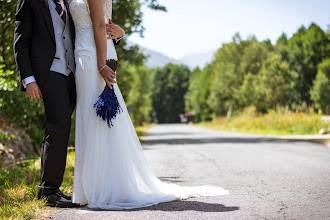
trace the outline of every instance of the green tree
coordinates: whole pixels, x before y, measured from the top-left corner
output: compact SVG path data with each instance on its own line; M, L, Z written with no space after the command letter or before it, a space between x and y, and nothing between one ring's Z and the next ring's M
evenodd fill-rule
M158 121L161 123L172 123L180 121L179 114L184 113L185 109L185 104L184 97L188 89L190 73L190 70L185 66L172 64L170 63L162 68L156 69L153 79L153 87L152 89L153 93L152 97L153 107L157 115Z
M312 100L314 101L315 105L316 108L323 111L323 113L328 114L330 114L330 62L330 58L328 58L318 65L318 70L316 78L313 83L313 86L310 92Z
M0 49L1 53L0 56L2 56L3 60L3 65L4 63L3 69L8 70L14 70L15 68L15 64L12 47L13 43L13 35L15 26L14 21L15 21L15 17L16 7L17 1L11 0L0 0ZM14 75L11 76L15 79L17 77Z
M286 34L284 32L277 40L275 47L275 51L281 55L282 56L282 60L288 62L289 62L290 58L289 57L289 52L287 48L288 42L289 41Z
M290 68L298 73L298 82L296 88L299 93L301 97L301 101L309 104L311 103L310 94L309 92L311 88L313 80L314 80L317 72L317 65L322 62L323 59L330 56L330 41L325 32L316 24L312 23L308 29L301 27L293 36L289 41L287 47L290 54Z
M256 106L260 103L262 103L262 99L259 95L261 94L257 92L258 79L257 75L256 75L249 73L244 76L244 79L242 84L235 92L235 97L238 101L240 108L244 108L250 106Z
M116 78L117 76L117 82L122 94L124 98L124 99L128 98L130 90L131 90L134 78L133 75L134 74L132 71L131 66L132 66L131 64L127 64L123 62L121 62L118 67L117 73Z
M132 86L129 92L127 100L127 106L129 106L131 110L130 115L132 120L135 125L141 125L145 122L150 122L150 115L152 107L151 92L151 77L154 72L150 70L145 66L130 66L129 70L132 74Z
M259 111L266 111L269 109L276 109L276 107L280 105L284 106L288 106L295 101L296 97L295 83L297 82L297 75L295 71L290 70L288 62L282 62L280 54L272 53L264 63L263 67L257 77L257 83L254 85L256 89L258 100L255 104Z
M186 93L184 99L185 97L185 110L186 112L190 111L194 111L193 110L195 103L194 98L193 100L193 95L194 91L195 91L199 90L198 85L199 87L199 82L198 80L201 73L201 71L199 67L197 67L191 72L191 76L190 76L188 89Z
M201 121L211 120L212 116L212 111L208 103L207 104L207 100L210 94L210 85L214 77L213 78L214 73L213 71L212 64L207 64L203 70L203 71L198 70L200 69L195 69L191 77L189 88L189 90L186 95L187 101L189 104L187 111L191 111L194 113L195 117L195 121Z
M286 34L285 33L281 33L283 34L277 39L276 45L282 45L286 46L288 43L288 39Z
M225 44L218 51L213 62L213 69L210 71L214 73L214 77L211 81L210 88L210 94L207 101L215 115L214 116L224 115L229 111L233 111L241 109L245 105L242 96L247 96L252 94L243 94L241 89L240 89L247 74L256 75L260 72L264 62L267 58L269 53L275 49L272 46L269 41L260 42L253 36L244 41L237 34L231 43Z
M242 41L241 37L237 34L233 37L233 41L231 43L225 44L218 50L209 71L212 78L209 85L205 85L209 87L209 94L206 98L207 103L210 107L215 116L222 115L226 114L227 111L233 108L235 104L235 100L233 98L234 90L240 83L243 79L244 76L241 73L243 69L249 69L248 65L242 67L241 64L242 56L244 48L247 46L247 42Z

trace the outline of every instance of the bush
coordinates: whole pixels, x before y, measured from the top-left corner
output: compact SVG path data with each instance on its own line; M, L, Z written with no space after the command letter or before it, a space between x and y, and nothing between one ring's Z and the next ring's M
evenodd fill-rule
M17 89L13 91L1 91L1 95L0 97L1 103L0 114L9 122L24 128L33 140L35 145L40 144L42 140L44 132L43 130L45 122L44 118L43 109L43 104L41 100L37 101L29 100L24 92L22 92Z
M36 101L28 99L28 98L25 92L21 92L18 87L17 73L13 70L4 69L3 59L0 56L0 115L9 122L24 128L33 140L35 145L40 144L43 138L44 116L43 104L41 100Z

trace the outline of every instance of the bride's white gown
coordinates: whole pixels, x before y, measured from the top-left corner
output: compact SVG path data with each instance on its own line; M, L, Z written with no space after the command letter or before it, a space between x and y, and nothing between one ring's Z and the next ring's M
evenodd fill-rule
M213 196L226 194L229 192L221 188L210 186L184 187L161 182L154 174L148 164L126 108L124 100L117 84L114 85L116 95L123 110L113 122L113 127L109 128L105 122L97 116L93 105L105 87L105 82L98 72L96 50L93 33L92 24L85 0L73 0L70 4L70 11L74 20L76 35L75 47L77 96L75 152L75 168L73 194L73 203L86 204L91 208L112 209L127 209L150 206L158 203L198 196ZM107 59L118 59L112 40L108 40L108 48ZM111 16L112 0L104 0L104 9L107 21Z

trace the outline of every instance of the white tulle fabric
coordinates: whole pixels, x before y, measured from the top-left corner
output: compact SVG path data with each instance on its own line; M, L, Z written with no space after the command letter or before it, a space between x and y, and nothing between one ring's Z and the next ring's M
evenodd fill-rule
M93 33L92 24L85 0L73 0L70 4L70 10L75 24L76 32L75 54L76 66L77 106L76 110L75 167L73 194L73 203L86 204L91 208L110 209L129 209L149 206L178 199L185 199L189 197L223 195L229 192L221 188L210 186L186 187L161 182L154 174L148 164L126 108L125 103L118 86L114 84L115 93L123 110L113 122L113 127L109 128L106 123L97 117L93 105L105 87L105 83L98 72L97 65L96 50ZM112 40L108 40L108 59L118 59ZM106 19L111 17L111 0L105 0L104 4Z

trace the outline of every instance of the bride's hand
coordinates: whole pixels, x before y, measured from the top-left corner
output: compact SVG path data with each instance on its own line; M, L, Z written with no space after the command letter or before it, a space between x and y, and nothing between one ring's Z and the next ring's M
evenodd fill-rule
M107 34L108 35L107 39L117 39L123 36L125 32L124 31L121 27L112 22L110 18L109 20L109 24L106 24L106 28Z
M116 74L110 67L106 65L100 72L101 75L105 81L107 85L111 90L112 87L111 82L114 83L118 82L116 80Z

